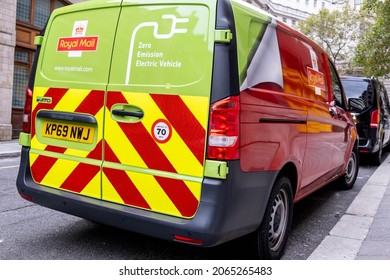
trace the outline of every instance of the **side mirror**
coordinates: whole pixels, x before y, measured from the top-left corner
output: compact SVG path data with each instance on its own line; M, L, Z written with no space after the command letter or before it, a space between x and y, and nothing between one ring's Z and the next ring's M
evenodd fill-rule
M349 110L352 111L356 112L360 112L366 107L364 101L360 98L349 98L348 100Z

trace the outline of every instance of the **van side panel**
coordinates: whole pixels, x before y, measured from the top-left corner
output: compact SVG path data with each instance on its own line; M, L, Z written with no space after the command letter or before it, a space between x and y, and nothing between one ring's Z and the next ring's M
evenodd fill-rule
M241 167L244 172L271 170L275 171L279 170L288 162L293 162L298 170L301 169L306 143L306 102L302 97L299 74L295 68L294 57L279 41L276 21L265 18L263 14L259 16L253 12L246 13L245 7L233 5L235 16L245 18L240 23L240 28L237 27L237 41L242 44L238 53L241 82L240 92L241 109L240 122L241 136L240 151ZM290 45L292 51L297 51Z
M299 39L299 56L301 63L301 76L304 92L304 96L307 100L308 107L308 133L306 153L302 176L302 195L307 192L310 192L326 183L342 171L346 150L345 133L346 123L339 120L339 116L330 114L330 101L328 95L329 86L326 81L327 70L324 58L327 59L323 52L301 39Z
M297 172L297 199L317 189L335 177L340 175L343 169L344 157L347 151L346 132L346 124L338 115L333 116L329 113L330 101L328 94L329 86L326 81L326 65L324 60L327 56L315 44L289 28L282 23L256 16L254 9L249 12L244 4L240 5L232 0L235 17L241 17L240 24L237 28L237 40L240 45L238 55L240 78L241 123L240 130L241 136L240 151L241 167L244 172L268 170L278 171L289 162L294 164Z

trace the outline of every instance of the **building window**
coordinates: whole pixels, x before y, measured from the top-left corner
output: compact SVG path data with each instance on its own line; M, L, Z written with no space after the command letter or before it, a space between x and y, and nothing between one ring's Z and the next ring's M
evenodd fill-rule
M43 28L51 13L55 9L71 3L66 0L17 0L17 20L31 25L39 29Z
M43 28L45 25L50 15L51 11L51 1L49 0L35 0L34 15L34 25L40 28Z
M42 29L45 25L53 9L61 7L71 3L67 0L17 0L17 26L23 26L23 32L33 31L29 34L37 34L38 30ZM26 42L21 42L17 41L14 56L14 67L13 90L12 104L13 108L23 108L25 100L25 90L27 86L31 67L34 50L33 49L33 43L29 42L26 47Z
M305 5L308 6L309 6L309 0L305 0Z
M18 0L17 3L17 19L27 22L30 22L31 16L31 0Z
M282 20L284 23L287 23L287 18L285 17L283 17Z
M14 80L13 78L13 89L12 106L15 108L23 108L25 100L25 91L28 84L28 81L30 70L32 59L33 51L25 49L20 48L16 48L15 51Z
M313 5L315 9L317 6L317 0L314 0Z
M322 7L324 10L325 6L325 2L322 2Z
M292 22L292 26L296 26L296 20L293 19Z

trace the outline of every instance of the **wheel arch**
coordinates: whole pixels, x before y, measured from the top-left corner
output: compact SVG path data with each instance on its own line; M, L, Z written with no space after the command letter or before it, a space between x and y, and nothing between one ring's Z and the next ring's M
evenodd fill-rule
M278 175L278 177L283 175L289 178L292 188L293 194L293 198L295 198L298 186L298 171L294 163L290 162L288 162L283 166Z

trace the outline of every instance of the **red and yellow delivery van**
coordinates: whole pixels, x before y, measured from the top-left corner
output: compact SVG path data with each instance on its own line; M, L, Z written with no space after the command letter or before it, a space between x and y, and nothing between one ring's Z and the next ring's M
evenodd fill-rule
M357 133L349 112L351 105L347 103L336 69L325 52L309 39L260 10L240 0L158 0L127 0L119 1L97 0L68 6L54 11L41 35L36 38L37 52L26 97L24 116L24 130L20 136L22 152L17 188L22 197L43 206L109 225L155 237L199 246L210 247L247 234L252 239L259 258L276 259L282 257L292 219L294 203L337 178L342 188L352 188L358 172Z

